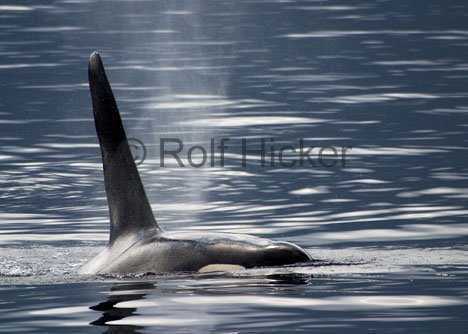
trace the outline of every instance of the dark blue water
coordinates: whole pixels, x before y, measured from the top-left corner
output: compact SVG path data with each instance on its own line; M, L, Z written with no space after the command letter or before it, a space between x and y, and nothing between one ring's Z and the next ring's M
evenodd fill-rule
M308 332L463 333L467 325L468 281L468 160L467 156L468 104L468 5L463 1L414 1L410 2L378 1L106 1L67 0L43 2L23 1L19 4L0 2L0 332L69 332L216 332L233 333ZM77 276L76 270L105 246L108 238L108 216L98 144L94 129L87 80L87 57L97 49L103 58L129 136L143 142L147 154L139 169L158 221L165 229L245 233L297 243L323 262L315 266L261 269L222 274L96 278ZM174 138L183 142L182 168L169 155L161 168L161 139ZM186 155L195 144L207 150L205 165L199 168L191 167ZM224 161L217 147L212 161L210 154L211 139L217 145L227 137ZM191 162L195 164L205 161L201 149L194 149ZM299 165L301 145L312 154ZM245 167L242 163L243 138L249 151ZM265 165L261 165L261 139L265 140ZM283 163L279 159L279 151L286 146ZM318 153L323 147L326 155L321 162ZM135 147L135 155L142 157L141 147ZM348 147L342 160L342 147Z

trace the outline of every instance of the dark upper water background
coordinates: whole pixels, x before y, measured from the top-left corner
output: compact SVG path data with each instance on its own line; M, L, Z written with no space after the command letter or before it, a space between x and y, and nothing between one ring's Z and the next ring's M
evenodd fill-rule
M390 333L465 333L468 298L468 155L468 4L464 1L135 1L107 1L79 0L15 2L0 0L0 332L85 333L215 332L226 333L292 332L361 333L368 331ZM97 49L103 58L129 136L145 143L146 157L139 169L159 223L168 230L237 232L294 242L309 250L313 257L324 261L316 265L212 274L136 277L93 278L76 276L77 269L107 244L108 217L98 144L94 129L87 79L87 57ZM160 139L175 138L183 142L182 167L167 155L165 168L160 167ZM201 168L190 167L186 154L194 144L208 150L207 163ZM211 168L210 139L217 145L227 137L224 167L217 147ZM317 158L320 147L335 147L338 157ZM301 138L305 150L311 148L311 159L299 165ZM250 151L246 167L242 167L242 138ZM192 163L204 162L200 148L192 149ZM261 139L265 138L266 164L260 165ZM278 160L279 149L286 146L283 163ZM142 157L142 147L134 146L136 156ZM341 160L342 147L352 147ZM271 146L275 147L272 165Z

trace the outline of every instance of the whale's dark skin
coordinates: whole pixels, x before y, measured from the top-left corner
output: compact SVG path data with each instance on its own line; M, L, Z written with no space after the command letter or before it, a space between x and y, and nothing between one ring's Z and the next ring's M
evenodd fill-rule
M84 274L109 274L195 272L211 267L222 268L248 268L287 265L312 260L306 251L292 243L268 240L247 235L216 233L184 232L166 232L156 222L128 144L121 118L99 54L95 51L89 58L89 83L92 99L95 125L100 145L103 164L104 180L110 215L110 234L108 248L79 270Z

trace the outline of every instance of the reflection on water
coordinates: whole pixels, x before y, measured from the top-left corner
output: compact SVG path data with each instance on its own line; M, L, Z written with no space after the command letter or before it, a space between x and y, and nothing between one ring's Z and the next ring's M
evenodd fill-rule
M466 322L466 261L468 176L466 150L468 120L466 3L367 1L358 4L311 1L181 1L177 2L62 0L41 4L32 1L0 5L0 73L3 79L0 102L0 295L3 331L58 332L77 327L92 332L141 332L153 327L169 332L199 331L288 331L292 328L337 332L370 329L384 331L390 327L413 332L441 331L445 327L456 333ZM147 147L147 158L139 169L158 220L168 230L236 232L287 240L302 245L322 261L320 266L257 270L241 276L162 278L150 283L66 283L87 280L74 275L75 270L104 246L108 237L108 212L87 84L87 57L94 49L101 52L118 101L129 137L140 139ZM328 168L317 163L294 168L261 163L260 156L250 155L247 167L242 167L242 138L248 139L250 150L259 150L259 138L275 139L273 143L300 151L299 139L304 139L305 149L329 146L348 147L346 164ZM183 157L191 145L209 146L210 139L230 138L223 166L198 168L160 167L160 138L177 138L185 142ZM293 285L290 278L308 277ZM272 274L287 275L288 279L271 278Z
M392 275L345 275L332 278L307 275L266 275L237 277L224 275L207 275L200 277L161 278L135 282L120 282L112 284L75 284L55 285L55 300L47 300L40 296L52 286L32 286L22 292L24 304L10 302L2 307L5 311L2 318L6 323L5 329L14 329L9 325L14 319L23 318L23 329L38 330L52 327L64 332L73 328L85 329L89 324L105 333L139 333L148 328L159 331L183 333L189 330L195 333L211 331L225 331L286 332L292 328L305 331L319 329L339 333L345 328L349 331L359 333L359 328L384 330L390 326L405 323L405 330L426 331L449 326L456 332L463 328L463 323L454 321L462 316L466 299L452 295L439 294L448 285L455 291L463 288L464 282L452 277L443 277L436 282L413 272L408 280L408 272L404 276ZM65 298L74 298L76 307L67 305ZM6 293L16 293L16 288L10 288ZM396 288L401 292L397 295L393 294ZM88 294L103 290L104 293ZM419 293L413 293L416 287ZM27 304L35 301L34 305Z
M117 284L112 287L110 295L106 301L90 307L93 310L102 312L102 316L98 319L90 323L91 325L98 326L109 326L107 330L103 333L119 333L117 332L136 333L138 329L143 329L145 324L129 324L131 325L121 324L122 326L115 327L112 325L121 320L130 317L135 314L138 308L134 307L120 307L119 304L131 302L130 301L143 299L147 294L143 292L154 287L153 283L141 283ZM140 289L142 293L136 293L133 291L139 291Z

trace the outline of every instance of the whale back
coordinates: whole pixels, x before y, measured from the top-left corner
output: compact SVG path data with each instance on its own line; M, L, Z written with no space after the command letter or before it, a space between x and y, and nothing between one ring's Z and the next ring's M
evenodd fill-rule
M89 77L89 83L92 99L95 126L99 141L102 157L105 187L108 202L110 217L110 231L109 244L113 244L118 237L134 233L141 234L148 230L155 232L161 231L156 221L141 180L129 146L116 102L109 83L99 54L95 52L90 57L88 73Z

